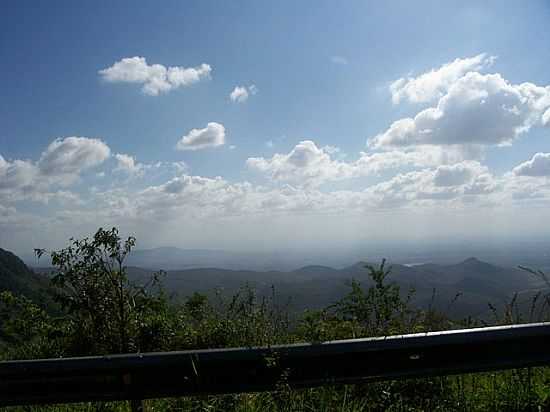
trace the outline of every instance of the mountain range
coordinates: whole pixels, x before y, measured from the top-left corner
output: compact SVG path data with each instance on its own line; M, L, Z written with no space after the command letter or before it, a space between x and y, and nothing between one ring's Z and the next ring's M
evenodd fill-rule
M164 284L167 290L181 296L188 296L195 292L200 292L212 296L217 289L219 294L229 296L237 293L242 286L247 284L254 288L260 296L268 296L274 292L278 303L287 303L292 311L302 311L306 309L321 309L338 301L350 290L349 285L351 279L357 280L367 287L372 284L365 262L359 262L353 265L340 269L324 266L307 266L291 271L265 271L235 270L215 268L198 268L179 270L168 270L164 279ZM451 311L458 316L479 315L488 311L488 302L496 306L504 304L516 292L526 293L540 287L526 272L513 268L505 268L481 261L475 258L469 258L459 263L450 265L430 264L408 265L398 264L392 265L392 272L388 279L400 285L404 294L414 287L414 304L423 307L432 305L442 310ZM129 267L129 276L138 283L143 282L150 276L151 270L135 267Z
M351 280L355 279L366 287L372 285L365 262L358 262L350 266L339 268L320 265L309 265L293 270L252 270L205 267L208 263L214 263L232 258L238 268L238 255L214 251L184 251L180 249L162 248L130 254L128 270L130 279L136 283L145 283L156 269L167 269L163 284L169 293L181 297L191 296L195 291L209 295L232 296L248 283L261 296L274 296L278 303L288 305L289 310L296 313L308 309L322 309L336 302L348 293ZM415 291L413 303L420 307L432 306L456 316L478 316L488 313L488 302L496 306L503 305L518 291L526 300L542 287L527 273L519 269L494 265L475 258L469 258L455 264L394 264L388 280L397 283L405 295L413 287ZM47 299L47 277L43 275L50 273L51 269L46 268L31 270L13 253L0 249L0 290L11 290L37 300ZM190 255L195 259L189 268L174 266ZM162 260L162 256L169 256L168 264ZM193 267L203 261L204 267ZM370 262L374 267L379 262Z

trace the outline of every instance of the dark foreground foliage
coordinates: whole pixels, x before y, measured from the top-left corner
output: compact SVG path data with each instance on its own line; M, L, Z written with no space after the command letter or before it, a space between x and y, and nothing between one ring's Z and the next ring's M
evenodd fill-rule
M28 298L5 291L0 294L0 359L23 359L102 354L266 345L297 342L311 342L477 326L476 320L452 321L434 309L418 310L410 305L413 289L403 297L399 287L390 281L391 269L384 261L379 267L366 267L374 284L366 290L358 281L351 281L350 292L339 301L322 311L306 312L297 321L291 320L285 307L279 306L275 297L258 297L250 287L244 286L238 294L229 299L219 295L213 301L197 293L181 301L170 299L162 289L162 273L157 273L145 285L135 285L128 280L124 260L135 244L135 238L121 239L115 228L108 230L101 229L90 239L75 240L65 249L50 253L56 272L52 280L56 310L50 312ZM277 392L146 401L148 410L225 411L505 411L550 410L550 372L546 367L468 375L298 390L290 390L282 379ZM44 407L8 408L12 410L90 411L130 410L125 402ZM495 312L495 323L501 324L519 321L514 298L502 316ZM532 303L540 321L548 318L548 296L538 297ZM39 249L39 256L47 252Z

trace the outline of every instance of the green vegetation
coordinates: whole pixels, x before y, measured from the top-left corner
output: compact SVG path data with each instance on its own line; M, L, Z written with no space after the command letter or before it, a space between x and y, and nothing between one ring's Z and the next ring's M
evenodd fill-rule
M307 311L298 319L292 318L285 306L280 304L274 289L270 296L258 296L252 287L246 285L230 299L218 293L213 299L197 292L183 301L171 299L163 289L163 273L158 273L141 286L129 281L124 261L136 242L133 238L121 239L116 229L106 230L100 229L91 239L73 240L67 248L49 253L56 271L47 290L53 296L51 305L39 305L33 295L22 293L21 289L0 292L0 359L22 359L114 353L181 350L187 349L266 345L295 342L310 342L469 327L479 324L475 319L452 320L434 308L419 309L410 304L415 290L403 294L397 284L391 282L391 269L384 260L379 267L368 266L369 287L353 279L347 294L334 304L320 311ZM370 384L325 387L303 390L290 390L282 381L278 390L267 393L228 395L146 401L151 410L238 411L432 411L485 411L548 410L550 406L550 371L544 367L529 369L426 379L405 380ZM42 410L60 411L87 410L129 410L128 404L122 402L113 404L89 404L64 406L12 408L8 410ZM548 297L538 295L532 302L531 315L536 314L540 321L548 318ZM516 321L519 313L515 298L496 322L501 323ZM39 249L39 256L47 252Z
M49 283L45 277L36 274L27 267L22 260L12 253L0 248L0 291L4 290L8 290L17 295L25 296L35 302L39 302L44 306L54 307L51 295L51 289Z

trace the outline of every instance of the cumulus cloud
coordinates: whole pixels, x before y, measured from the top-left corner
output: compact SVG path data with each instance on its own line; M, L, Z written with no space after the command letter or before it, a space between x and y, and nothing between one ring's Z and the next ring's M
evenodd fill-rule
M117 165L114 170L116 172L122 172L134 176L138 176L142 174L144 169L144 165L140 163L136 162L135 158L127 154L118 153L114 156L117 162Z
M369 146L373 148L400 148L418 145L441 145L446 146L459 145L477 149L492 145L507 145L537 122L545 109L550 106L550 87L540 87L530 83L511 85L498 74L483 75L475 72L469 72L452 84L446 94L439 99L437 106L420 111L414 118L404 118L394 122L386 131L369 140Z
M550 198L550 153L537 153L529 160L522 163L510 171L503 174L499 179L499 184L501 188L499 203L502 207L505 207L519 202L522 207L527 206L528 203L533 206L541 206L546 207Z
M210 178L199 176L184 175L175 177L160 185L151 186L132 196L132 200L126 202L128 206L128 215L164 219L184 216L205 218L216 217L225 218L235 216L270 215L281 213L291 214L296 213L316 213L322 211L333 211L348 210L352 207L356 210L363 205L361 199L364 195L352 192L324 193L314 189L299 188L289 185L284 185L278 188L267 188L245 182L231 183L221 177ZM101 199L106 197L103 193Z
M180 175L188 172L190 167L183 161L170 162L160 161L149 163L138 162L134 156L122 153L117 153L114 157L116 161L116 166L112 169L113 173L118 173L133 178L158 178L171 174Z
M104 162L110 155L110 149L105 143L98 139L82 137L69 137L62 139L57 139L52 142L42 154L37 164L41 174L63 181L70 182L74 180L77 175Z
M159 64L149 65L144 57L135 56L130 58L124 58L114 64L110 67L100 70L99 75L106 81L114 83L120 82L142 84L142 89L143 93L153 96L168 92L177 88L189 86L202 80L209 78L212 70L210 65L204 63L196 67L187 68L178 66L169 67Z
M550 153L543 153L539 152L534 155L530 160L524 162L517 166L513 169L513 173L518 176L530 176L535 177L546 176L550 176Z
M523 206L527 203L538 203L542 201L542 206L547 207L548 201L550 198L550 182L546 179L541 179L540 176L517 175L513 172L503 176L504 195L512 202L520 202Z
M398 207L416 204L428 201L448 201L460 198L465 195L489 194L497 189L498 184L486 168L477 162L465 162L453 165L443 165L433 169L426 169L399 174L387 181L372 186L364 191L370 195L371 199L378 207Z
M435 186L445 187L446 186L455 186L464 184L471 180L473 176L480 173L481 165L476 162L466 162L452 165L444 165L437 168L435 172L433 181Z
M38 162L17 159L12 161L7 161L0 155L0 197L15 200L25 197L37 200L51 198L53 194L47 192L53 186L67 186L79 178L80 174L103 163L110 155L110 148L99 139L80 137L69 137L62 139L56 139L43 151Z
M210 178L199 176L182 175L177 176L162 184L148 187L135 195L134 200L130 202L133 209L138 216L149 216L153 218L173 218L183 214L188 217L202 217L213 216L224 217L258 212L262 197L262 189L253 186L246 182L238 183L231 183L220 177Z
M493 178L480 164L466 163L462 167L473 169L467 177L445 182L445 187L437 184L438 167L400 174L389 180L360 191L346 190L321 191L314 187L302 187L286 184L276 187L266 187L245 182L230 182L221 177L210 177L187 175L176 176L162 183L131 192L126 187L96 193L98 205L88 212L95 217L86 217L86 211L82 210L68 218L93 221L113 219L118 222L123 221L136 227L142 224L167 225L171 227L178 222L198 222L202 225L218 224L242 217L246 223L258 217L268 217L271 222L274 217L310 216L332 214L343 216L366 216L364 212L382 211L387 208L434 207L438 204L447 207L469 207L478 204L480 197L473 195L484 193L490 194L498 190Z
M543 115L542 116L541 120L543 125L546 126L550 126L550 109L547 109Z
M293 183L268 188L246 182L230 182L220 177L215 178L188 175L184 165L175 175L162 183L140 189L120 187L105 191L91 190L85 203L70 192L56 190L39 192L42 201L54 200L72 204L71 208L59 211L56 218L66 224L70 222L95 224L98 220L118 222L124 221L141 222L169 222L184 217L189 219L214 217L223 219L233 216L242 216L284 214L289 216L299 213L356 213L390 207L401 207L420 204L427 201L440 202L457 200L462 196L494 192L496 185L493 178L483 166L475 161L400 174L390 180L370 187L363 191L346 190L323 192L315 187L320 182L362 175L398 165L421 156L419 153L389 152L363 154L357 161L346 163L331 159L328 152L307 140L297 145L289 154L275 156L271 159L264 159L272 167L280 160L285 160L278 170L269 170L276 179ZM139 165L132 156L120 154L115 156L118 167L131 170ZM39 174L30 183L31 187L44 178L36 165L34 171ZM1 158L1 174L14 163ZM303 184L296 176L304 177L310 184Z
M230 98L232 102L238 103L242 103L246 102L251 95L256 95L258 90L255 85L247 86L236 86L230 94Z
M317 185L329 180L336 180L353 176L352 168L348 164L332 160L329 153L321 148L318 148L314 142L310 140L304 140L299 143L287 154L276 154L272 157L268 159L261 157L256 157L248 158L246 163L249 168L259 171L268 175L271 179L281 181L288 181L304 185Z
M209 122L206 128L200 129L193 129L186 135L181 138L177 143L176 148L183 151L190 150L196 150L220 146L225 144L225 127L221 124L214 122Z
M189 168L189 166L183 161L179 161L177 162L172 162L172 164L171 164L174 169L176 173L176 175L180 175L185 173L188 172Z
M331 155L338 154L339 149L333 146L326 146L319 148L312 140L304 140L297 144L290 152L285 154L277 153L270 158L258 157L248 158L246 163L249 168L266 174L271 180L289 182L303 186L317 186L329 181L334 181L369 175L376 175L386 170L410 166L422 166L438 164L442 161L441 155L435 151L391 151L375 153L361 153L358 160L351 162L345 162L331 158Z
M461 59L457 58L452 62L445 64L437 69L433 69L416 77L401 78L393 82L389 87L393 103L397 104L406 99L414 103L420 103L429 102L442 97L453 83L470 71L478 71L491 66L495 58L487 55L483 53L473 57Z
M98 222L132 228L137 231L155 227L155 234L164 227L176 228L188 223L214 228L219 232L219 225L229 221L247 223L245 230L249 228L248 224L257 217L272 222L277 218L315 217L321 213L324 220L328 214L345 219L352 216L362 219L388 208L401 210L427 208L443 205L447 208L474 207L500 189L498 182L483 166L476 162L464 162L458 165L441 166L400 174L386 181L369 187L365 190L339 190L323 191L313 187L285 184L275 187L266 187L245 182L231 182L221 177L209 177L180 174L144 188L119 186L106 190L90 190L85 201L78 204L70 198L70 193L57 192L60 199L64 196L75 205L59 209L47 218L58 228L62 227L72 234L86 225L93 231ZM541 188L539 184L523 196L523 202L532 199L541 199ZM0 224L2 220L2 213L8 216L21 213L6 205L3 210L0 206ZM514 196L518 199L521 193L515 192ZM14 222L17 217L5 218ZM265 224L261 227L265 234Z
M248 99L249 95L247 90L245 87L237 86L236 86L232 92L230 94L230 98L233 102L237 102L241 103L246 101Z
M4 189L7 190L16 190L23 189L31 185L38 173L36 166L31 162L22 160L6 161L0 156L0 191Z

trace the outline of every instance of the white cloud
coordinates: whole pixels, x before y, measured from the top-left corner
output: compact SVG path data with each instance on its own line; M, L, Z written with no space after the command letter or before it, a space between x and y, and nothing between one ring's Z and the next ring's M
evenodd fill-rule
M6 161L0 156L0 191L5 190L18 190L23 189L31 185L38 173L36 166L30 162L22 160Z
M487 195L495 193L502 189L502 184L501 180L492 175L489 171L487 171L477 175L477 176L464 187L464 195Z
M550 109L547 109L543 115L542 116L541 120L543 125L546 126L550 126Z
M261 157L247 158L247 166L251 168L267 174L271 179L281 181L288 181L303 185L318 185L328 180L335 180L351 176L353 172L348 164L332 160L329 154L322 149L317 147L313 141L309 140L305 140L296 145L288 154L275 154L272 158L268 159Z
M176 172L176 175L180 175L188 172L189 170L189 166L183 161L179 161L177 162L173 162L172 165L174 168Z
M546 176L550 176L550 153L543 153L539 152L534 155L530 160L524 162L517 166L513 169L513 173L518 176L530 176L535 177Z
M471 180L474 175L479 174L481 167L477 162L466 162L452 165L443 165L437 168L435 172L433 181L435 186L445 187L446 186L455 186L464 184Z
M299 143L287 154L277 153L270 158L258 157L248 158L246 163L249 168L265 173L271 180L289 182L302 186L318 186L326 182L352 178L361 176L376 175L386 170L410 166L424 166L442 163L442 157L437 150L422 150L406 152L402 151L394 151L375 153L361 153L359 159L353 162L345 162L331 158L331 154L338 154L338 149L332 146L327 146L320 148L311 140L304 140Z
M287 239L289 231L299 221L303 228L307 220L318 226L321 220L324 225L332 218L337 226L351 218L356 218L359 223L369 219L368 230L387 231L388 226L393 224L398 212L410 217L411 210L415 213L427 213L431 216L433 211L464 209L478 210L483 198L467 191L485 177L472 173L472 177L454 185L438 186L434 183L436 169L426 169L401 175L363 191L341 190L325 192L309 187L298 187L286 184L279 187L265 187L243 182L230 182L221 177L208 177L185 175L177 176L162 183L136 191L120 188L96 193L92 207L88 209L76 209L59 216L66 222L77 222L80 228L86 221L92 226L98 222L111 222L156 236L163 230L179 231L182 226L197 228L189 231L190 242L209 231L218 238L230 222L236 223L231 233L237 228L247 234L256 221L259 229L265 235L265 229L284 232ZM293 226L281 225L286 219L293 219ZM410 230L407 219L399 221ZM392 209L389 215L380 215L388 208ZM485 192L492 194L495 190L495 185ZM452 214L452 223L458 218ZM180 231L175 239L181 239ZM381 218L384 223L378 226ZM330 236L334 241L334 232ZM472 164L473 169L479 165Z
M389 180L372 186L365 190L370 196L375 205L379 207L401 207L407 205L418 205L424 202L445 201L463 198L467 195L489 194L497 190L498 184L486 168L477 162L463 162L455 165L443 165L433 169L425 169L397 175Z
M177 144L176 148L183 151L188 150L197 150L207 148L220 146L225 144L225 127L221 124L214 122L209 122L206 128L200 129L192 129L187 135L183 136Z
M151 186L140 192L131 196L132 200L124 201L128 206L128 215L138 216L142 217L146 216L156 219L176 219L182 216L202 218L209 222L212 217L227 218L234 216L245 216L249 218L254 215L263 215L272 216L279 213L291 214L296 213L315 213L322 211L349 210L350 205L348 200L356 196L351 192L327 193L285 185L279 188L268 188L253 185L247 182L231 183L220 177L210 178L198 176L182 175L156 186ZM358 208L359 202L356 202L354 208ZM101 197L106 198L102 193Z
M334 217L337 226L352 216L363 222L369 220L368 228L384 232L389 224L395 223L396 213L403 213L407 218L399 222L406 229L411 229L407 225L419 221L410 218L411 213L438 216L449 211L449 224L453 225L460 216L451 214L458 209L475 213L488 202L499 205L502 211L501 199L511 202L540 202L549 196L550 190L539 183L527 186L521 179L527 178L510 176L504 193L501 183L477 162L461 162L460 164L446 165L399 174L388 180L362 190L342 190L322 191L312 187L302 187L286 184L276 187L265 187L244 182L230 182L221 177L208 177L180 174L144 188L132 185L90 190L83 200L73 199L70 192L48 192L48 198L72 204L51 213L44 221L55 227L55 232L78 236L84 226L94 231L99 222L103 225L114 224L122 228L128 228L140 238L147 234L162 237L162 230L176 231L174 240L181 239L180 227L192 225L195 229L188 231L190 241L210 230L216 238L228 222L240 222L245 233L250 230L253 221L261 222L259 229L264 235L266 227L287 232L291 226L281 226L282 219L308 220L317 225ZM24 216L20 212L0 199L0 224L2 229L11 228ZM387 209L391 209L391 215L380 215ZM38 231L45 231L44 226L39 224ZM28 223L31 217L23 217Z
M246 101L248 99L249 95L247 90L245 87L237 86L236 86L232 92L230 94L230 99L234 102L242 103Z
M500 206L504 208L519 202L523 208L528 203L541 206L546 207L550 198L550 154L541 153L537 153L528 161L522 163L509 172L503 174L500 180L500 185L502 189L499 201Z
M151 186L138 193L130 203L135 210L131 212L141 216L149 216L153 218L175 218L182 215L189 217L227 216L244 214L258 211L261 196L258 189L247 183L230 183L220 177L210 178L198 176L182 175L156 186Z
M106 81L115 83L118 82L143 84L142 91L146 94L154 96L171 91L180 87L185 87L193 84L205 79L209 78L212 70L210 65L204 63L196 67L189 68L174 66L176 67L168 67L158 64L149 65L144 57L135 56L130 58L124 58L105 69L99 71L100 76Z
M117 163L117 165L114 170L116 172L123 172L129 175L138 176L142 174L144 170L144 165L140 163L137 163L134 157L127 154L117 153L115 156Z
M345 57L336 55L334 55L330 57L330 59L333 64L342 65L346 65L349 63L348 61Z
M115 155L116 165L113 169L113 173L121 173L132 178L140 178L157 179L172 174L178 176L188 172L190 167L183 161L167 162L163 161L159 161L151 163L146 163L138 162L134 156L119 153Z
M67 223L71 221L79 225L87 222L93 225L99 221L120 224L124 222L132 226L161 222L170 226L185 219L207 223L217 220L240 216L250 219L254 216L299 215L325 213L343 213L347 215L393 207L422 206L429 202L459 201L461 197L469 195L468 190L480 180L493 178L484 174L481 166L472 163L471 168L478 169L482 174L473 171L470 177L454 184L439 187L435 182L437 169L428 169L398 175L388 181L372 186L364 191L352 191L348 190L324 192L311 188L303 188L287 185L276 188L268 188L244 182L231 183L220 177L213 178L183 174L172 178L163 183L136 190L129 188L120 188L90 193L92 197L78 206L60 212L57 217ZM485 189L487 193L494 191L495 184L492 189Z
M42 153L39 160L35 162L17 159L12 161L7 161L0 155L0 198L5 200L14 201L27 198L39 201L46 201L53 197L60 198L61 192L50 192L51 188L57 186L67 186L76 181L82 173L103 163L110 155L110 148L100 140L82 137L68 137L63 139L55 139ZM66 197L66 192L62 196Z
M243 103L248 100L249 96L257 94L258 90L254 84L248 87L244 86L236 86L230 94L231 101L238 103Z
M386 131L369 140L369 147L383 149L401 147L412 147L418 145L441 145L449 147L456 145L480 151L486 146L511 144L520 134L525 132L538 121L543 110L550 106L550 87L541 87L528 83L517 85L510 84L498 74L483 75L475 72L469 72L452 84L446 94L439 99L437 106L423 110L413 118L404 118L394 122Z
M43 175L52 177L58 180L70 183L82 172L103 163L110 155L110 148L99 139L82 137L68 137L63 139L57 139L52 142L42 154L37 165Z
M362 152L358 160L352 163L356 168L360 175L377 175L387 170L408 167L419 167L434 166L445 163L450 163L463 159L455 153L444 152L440 150L421 146L409 151L387 151L372 153L368 153Z
M419 103L430 102L443 96L454 82L470 71L478 71L491 66L495 58L482 54L469 58L457 59L438 68L422 74L416 77L401 78L393 82L390 86L393 104L399 104L401 100L406 99L414 103Z
M341 149L338 147L331 145L326 145L322 147L322 150L331 155L336 154L341 152Z

